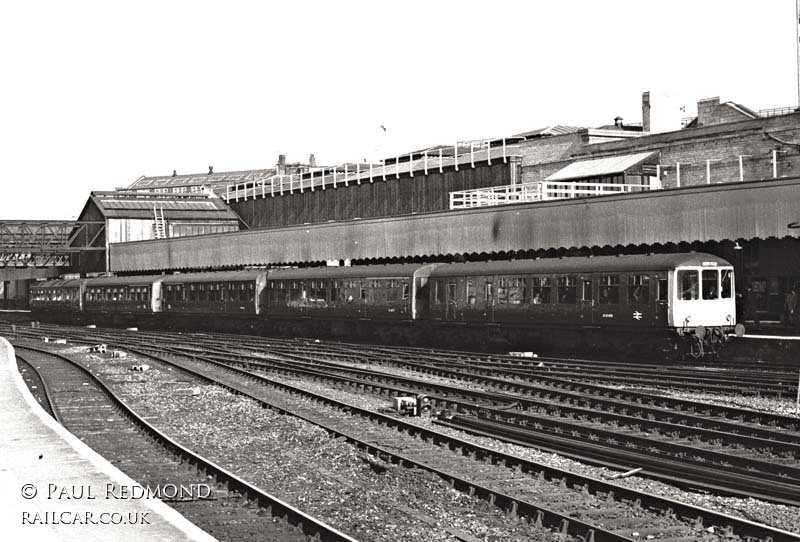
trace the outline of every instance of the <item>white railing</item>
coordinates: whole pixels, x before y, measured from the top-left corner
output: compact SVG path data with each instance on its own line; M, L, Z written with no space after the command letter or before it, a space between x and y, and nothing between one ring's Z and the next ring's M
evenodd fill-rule
M507 163L510 156L516 156L517 146L507 142L505 138L494 140L487 140L477 145L473 142L466 144L458 143L450 149L440 148L411 155L400 155L393 159L384 160L377 164L361 163L349 164L320 168L302 173L289 175L276 175L266 179L234 184L226 186L225 195L226 202L278 196L309 191L333 189L354 184L370 183L392 179L399 179L401 174L412 177L416 174L426 175L430 172L442 173L445 167L454 167L457 172L461 168L476 168L476 162L486 162L489 166L494 161ZM465 152L458 151L467 148Z
M529 183L459 191L450 193L450 209L460 209L511 204L516 203L563 199L592 197L604 195L646 191L657 188L648 185L634 184L615 184L572 182L543 182Z

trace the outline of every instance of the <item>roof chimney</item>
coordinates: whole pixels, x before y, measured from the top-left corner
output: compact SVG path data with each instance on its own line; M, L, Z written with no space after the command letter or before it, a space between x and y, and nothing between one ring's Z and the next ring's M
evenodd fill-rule
M314 168L316 167L316 163L315 156L312 152L309 157L309 166L310 168Z
M278 158L278 174L285 175L286 173L286 155L282 154L280 154Z
M703 99L698 101L698 107L697 126L706 126L714 123L714 115L720 104L720 97L713 97L711 98Z
M177 174L176 170L173 170L172 177L176 177L177 175Z
M614 123L615 127L622 129L623 127L623 118L620 116L618 116L614 118Z
M650 102L650 93L651 92L647 91L642 93L642 128L643 132L650 132L651 127L650 114L651 105Z
M213 173L213 166L208 166L209 168L208 175L214 174Z

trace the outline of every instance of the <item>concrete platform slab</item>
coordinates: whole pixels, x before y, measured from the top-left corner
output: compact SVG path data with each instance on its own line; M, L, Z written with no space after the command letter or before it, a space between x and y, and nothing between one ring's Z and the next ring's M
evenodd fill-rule
M115 498L108 493L109 483L114 487L138 487L137 483L91 449L47 414L29 392L17 369L12 346L0 336L0 530L0 540L35 540L79 542L90 540L115 541L145 540L152 541L211 541L216 540L158 499Z

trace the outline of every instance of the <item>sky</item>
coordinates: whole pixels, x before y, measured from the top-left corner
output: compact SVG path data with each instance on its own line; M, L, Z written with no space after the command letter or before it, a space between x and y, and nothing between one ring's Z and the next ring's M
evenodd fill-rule
M361 1L222 2L149 0L107 2L41 0L0 4L0 219L76 219L91 191L128 186L141 176L198 173L270 168L282 153L290 161L306 161L313 152L319 165L360 161L463 140L501 137L554 124L594 127L612 123L618 115L628 122L641 122L641 92L684 96L691 116L699 99L715 96L757 109L798 105L795 0L704 0L416 1L390 2Z

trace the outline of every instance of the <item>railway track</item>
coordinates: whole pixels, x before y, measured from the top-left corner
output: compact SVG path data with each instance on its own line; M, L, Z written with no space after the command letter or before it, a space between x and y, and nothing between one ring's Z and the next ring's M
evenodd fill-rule
M295 509L176 443L137 415L100 380L79 363L64 356L16 344L18 361L35 368L43 382L60 423L146 488L157 488L166 502L190 520L220 540L251 539L282 541L324 540L334 542L355 541L349 537Z
M728 360L700 361L690 366L683 363L656 363L616 362L608 360L545 357L533 359L507 355L400 346L379 346L347 343L325 342L324 346L329 356L346 356L365 357L365 350L371 351L374 357L398 363L416 361L445 368L450 366L458 370L467 368L493 370L503 367L515 371L540 373L545 371L565 379L602 381L612 384L669 389L680 389L718 393L735 393L755 395L793 397L797 389L798 365L760 361L749 363ZM320 346L312 340L277 338L265 339L253 336L211 333L193 333L199 344L227 339L245 347L262 348L266 342L273 348L285 348L300 353L304 351L311 353ZM64 330L62 326L44 325L41 330ZM140 330L140 336L165 335ZM27 333L31 329L17 325L18 332ZM187 336L179 333L168 333L173 337ZM112 334L120 331L108 329L103 331Z
M602 482L550 469L433 432L426 431L412 424L316 396L315 400L373 419L380 417L378 426L373 422L365 427L354 416L337 417L337 423L344 423L345 427L330 428L331 417L320 412L320 407L301 401L299 405L273 404L273 408L283 409L327 425L328 430L342 435L387 461L426 468L449 480L462 490L484 496L513 513L532 517L534 522L583 538L591 536L595 539L635 539L640 536L657 540L673 540L692 539L714 532L725 538L731 534L762 539L793 540L798 538L781 531L765 534L763 527L697 508L645 494L641 494ZM207 361L172 358L164 361L192 372L198 377L215 381L264 401L265 385L287 389L304 396L309 394L238 369ZM552 505L549 510L528 501L544 495ZM423 436L408 443L409 436L398 435L398 428L404 433ZM366 432L368 438L362 440L352 435ZM446 447L454 449L459 453L448 452ZM476 468L475 458L482 460Z
M33 396L44 410L57 421L63 425L60 414L53 403L52 396L47 383L36 367L17 355L17 366L23 380Z
M199 351L218 350L204 355L205 359L228 363L236 362L250 368L294 374L395 394L428 393L435 404L479 415L484 421L459 418L461 425L489 423L496 427L495 436L509 439L512 432L514 439L594 463L609 465L645 465L647 475L674 483L705 488L712 491L749 496L794 505L800 501L799 483L800 434L764 429L760 424L766 421L779 428L794 428L798 420L772 418L742 410L726 409L730 421L708 416L707 407L699 404L707 416L678 413L663 407L645 407L637 402L627 403L587 397L585 393L579 394L529 387L519 383L433 369L428 370L459 380L477 379L482 386L490 379L503 393L478 391L372 371L354 369L317 359L307 363L302 355L281 353L278 360L243 354L221 354L221 348L209 346L198 347L193 339L193 346L167 349L178 354L197 355ZM514 404L524 412L496 411L486 405L507 406ZM506 425L502 430L497 427L499 418Z
M606 464L627 465L646 465L645 474L674 483L699 486L713 491L760 498L793 505L800 503L800 471L796 465L800 453L800 435L788 435L773 431L762 430L755 436L736 433L720 432L721 421L714 430L679 424L680 419L662 423L643 415L637 417L533 400L523 397L477 391L365 371L331 371L299 366L297 359L286 365L266 364L251 359L246 362L236 361L251 369L277 371L358 387L365 390L399 395L428 394L433 404L464 412L473 412L483 418L503 421L508 432L513 424L526 434L528 444ZM203 359L231 363L230 359L203 355ZM522 412L506 410L513 405Z

